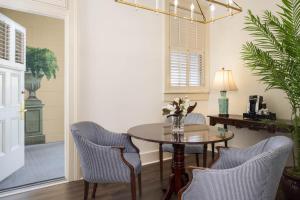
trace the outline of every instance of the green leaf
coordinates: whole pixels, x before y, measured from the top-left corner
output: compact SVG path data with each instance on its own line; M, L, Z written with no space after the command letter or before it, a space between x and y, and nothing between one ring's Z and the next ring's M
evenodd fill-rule
M245 19L245 29L253 37L253 41L248 42L242 46L242 57L245 62L247 67L266 85L266 90L273 89L279 89L285 92L293 110L300 110L300 0L282 0L282 4L278 6L280 11L274 14L270 11L265 11L263 17L255 16L250 10ZM300 170L300 132L297 127L293 132L295 145L296 165L297 169ZM299 119L299 112L295 112L298 114L293 114L294 124L299 124L296 127L300 126Z
M51 50L44 48L39 48L27 47L26 52L26 71L30 71L34 76L41 77L45 76L49 80L52 78L56 78L56 73L58 70L57 60L55 55Z

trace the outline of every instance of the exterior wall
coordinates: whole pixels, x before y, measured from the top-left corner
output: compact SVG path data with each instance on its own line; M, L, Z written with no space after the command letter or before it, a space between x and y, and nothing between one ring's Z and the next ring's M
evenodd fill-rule
M59 69L56 79L52 79L49 81L45 78L42 79L41 88L37 92L38 99L39 97L45 105L44 110L43 121L44 133L46 137L46 142L63 141L64 139L64 21L62 20L36 15L1 8L0 12L18 22L27 29L27 46L38 47L43 48L47 48L53 51L57 58Z

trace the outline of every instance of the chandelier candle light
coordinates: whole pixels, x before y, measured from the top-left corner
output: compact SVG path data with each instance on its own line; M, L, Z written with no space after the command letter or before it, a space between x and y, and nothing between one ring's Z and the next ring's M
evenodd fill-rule
M191 12L191 18L193 21L194 17L194 10L195 8L194 4L191 4L191 8L190 6Z
M174 14L176 15L177 14L178 0L174 0Z
M211 16L211 20L214 21L215 21L215 9L216 9L214 4L210 4L209 8L210 6Z
M192 22L196 22L204 24L207 24L224 18L229 17L242 12L242 8L233 0L228 0L224 1L218 0L191 0L189 7L186 0L150 0L153 1L152 7L147 0L147 4L148 5L141 3L146 1L140 0L115 0L115 2L126 5L134 7L137 9L141 9L150 11L175 17L175 18L179 18L188 20ZM218 9L225 9L225 14L221 16L216 16L215 11ZM182 9L182 10L190 12L190 16L179 14L178 9ZM160 2L167 2L169 6L166 6L166 8L160 8ZM204 14L203 10L207 10L211 13L207 14ZM208 14L210 16L204 16ZM169 9L172 7L174 9Z
M227 91L233 91L237 90L237 88L233 78L232 71L230 70L225 70L223 67L222 69L216 72L214 81L213 85L214 89L216 89L220 91L221 96L218 100L219 106L219 116L223 117L227 117L229 116L228 111L228 107L229 101L227 97L226 96Z

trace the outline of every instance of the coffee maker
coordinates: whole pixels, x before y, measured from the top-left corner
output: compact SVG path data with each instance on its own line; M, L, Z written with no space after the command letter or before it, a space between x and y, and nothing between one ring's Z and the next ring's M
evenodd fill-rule
M252 114L256 114L262 109L263 105L263 96L255 95L251 95L253 96L249 96L249 100L247 108L247 113Z
M267 106L265 102L264 104L263 97L263 96L256 95L252 95L250 96L249 97L249 101L247 107L247 113L243 113L243 118L245 118L255 120L267 119L272 120L276 120L276 114L271 112L267 109Z

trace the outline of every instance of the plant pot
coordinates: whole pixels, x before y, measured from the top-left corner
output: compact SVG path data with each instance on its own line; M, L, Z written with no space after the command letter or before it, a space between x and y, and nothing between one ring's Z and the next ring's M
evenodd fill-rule
M290 167L286 167L284 170L281 182L282 184L282 189L286 200L299 200L300 194L300 177L296 177L288 174L287 169L291 169Z
M30 72L25 72L25 88L29 93L28 101L29 100L38 100L38 98L36 96L36 91L40 88L41 84L41 79L42 81L43 76L32 76L34 75Z

